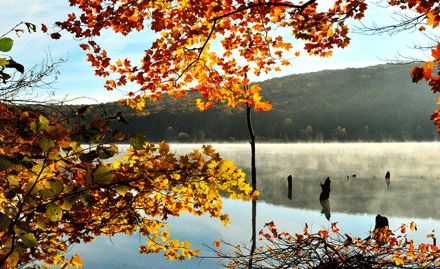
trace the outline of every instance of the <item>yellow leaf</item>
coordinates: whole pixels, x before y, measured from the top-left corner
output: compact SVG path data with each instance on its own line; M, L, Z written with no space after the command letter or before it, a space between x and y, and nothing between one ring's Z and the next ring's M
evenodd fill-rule
M435 23L435 18L436 18L435 14L431 13L433 12L428 12L426 15L428 19L427 22L428 25L434 25Z
M332 37L334 33L332 27L329 27L327 32L327 36L331 37L331 35Z
M220 216L220 221L221 219L222 224L227 225L230 223L229 215L225 214Z
M391 259L395 262L395 264L399 266L400 265L404 265L404 260L401 258L397 256L395 256Z
M113 164L113 168L115 169L119 169L121 167L121 163L122 164L120 160L115 160Z
M77 255L72 256L70 263L73 267L78 268L82 267L83 266L83 262L80 258L80 255L77 254Z
M410 225L410 230L412 231L417 230L417 226L416 226L415 222L411 222Z

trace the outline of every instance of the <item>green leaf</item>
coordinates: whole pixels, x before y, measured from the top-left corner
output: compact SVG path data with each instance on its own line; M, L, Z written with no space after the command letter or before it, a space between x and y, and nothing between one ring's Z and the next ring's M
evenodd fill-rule
M46 208L46 212L48 215L51 221L54 222L60 221L62 218L63 212L61 208L52 203L50 204L48 204Z
M26 22L25 23L25 24L29 33L34 32L36 32L36 25L32 23Z
M8 52L12 49L13 45L13 39L6 37L0 39L0 51L4 52Z
M121 185L116 185L114 188L114 189L119 195L123 196L128 192L129 188L127 186Z
M46 188L41 190L40 191L41 195L44 197L51 198L49 199L54 199L55 197L55 195L52 189L48 188Z
M102 166L101 166L96 170L95 175L94 182L99 183L109 183L114 177L114 176L111 172L110 168L104 165Z
M55 147L55 145L53 141L50 138L44 137L40 139L40 141L39 145L43 152L48 152L51 148Z
M38 243L35 237L32 233L25 233L20 236L21 239L24 244L29 247L34 247L38 245Z
M8 59L4 58L0 58L0 67L4 67L9 64L9 63Z
M37 122L32 122L30 125L30 129L31 129L33 133L37 133L38 129L38 126Z
M36 220L36 224L39 229L43 230L47 229L46 228L47 223L44 218L39 218Z
M146 136L145 134L136 134L129 138L128 142L135 150L139 150L143 149L143 145L145 144Z
M43 116L41 115L39 115L39 130L46 130L49 126L49 120Z
M6 158L4 157L0 157L0 170L6 170L12 166L11 162Z
M39 115L39 117L38 121L34 122L33 121L30 125L31 130L35 133L36 133L42 130L47 130L49 127L49 123L50 123L48 119L41 115Z
M71 210L71 209L73 205L71 201L68 200L70 199L65 199L63 202L63 204L61 206L62 209L67 211Z
M62 193L64 189L64 185L62 183L55 181L50 181L50 186L55 195L58 195Z

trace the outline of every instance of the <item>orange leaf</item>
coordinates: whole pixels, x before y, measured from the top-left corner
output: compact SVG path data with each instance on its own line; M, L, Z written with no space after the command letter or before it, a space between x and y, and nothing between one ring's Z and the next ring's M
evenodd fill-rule
M410 225L410 230L412 231L417 230L417 226L416 226L415 222L411 222Z

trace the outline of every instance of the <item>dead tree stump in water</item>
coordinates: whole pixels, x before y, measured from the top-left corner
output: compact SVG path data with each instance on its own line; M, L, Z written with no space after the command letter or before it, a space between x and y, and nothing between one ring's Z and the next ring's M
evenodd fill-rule
M292 177L290 174L287 179L288 185L288 199L292 200L293 191L292 188Z

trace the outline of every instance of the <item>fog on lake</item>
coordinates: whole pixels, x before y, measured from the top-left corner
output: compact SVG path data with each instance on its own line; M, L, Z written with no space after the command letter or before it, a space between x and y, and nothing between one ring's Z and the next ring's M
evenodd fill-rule
M440 143L308 143L304 144L257 144L257 168L258 188L261 192L258 202L257 231L267 222L274 221L280 229L293 233L302 230L306 222L314 230L330 227L330 222L337 222L342 232L349 232L356 236L367 236L374 226L374 219L377 213L389 217L391 229L396 229L400 224L416 221L419 230L408 234L418 242L427 241L426 234L439 227L440 221L440 213L436 205L440 174L440 170L437 166L437 159L440 152ZM84 268L222 268L218 260L194 258L190 261L180 262L168 261L160 255L146 255L138 254L138 246L145 241L139 235L98 238L95 243L78 245L72 248L71 253L80 253L85 263ZM202 255L212 255L204 245L211 246L214 240L221 239L234 244L249 245L251 236L251 204L247 202L225 199L224 210L230 214L231 224L225 227L219 221L205 216L196 217L185 214L178 218L169 220L173 236L181 240L189 240L195 247L202 250ZM213 144L223 158L233 160L236 165L242 168L248 173L250 169L250 146L246 143L241 144ZM330 198L327 202L329 212L321 212L323 203L319 201L321 189L320 184L324 182L328 176L331 180ZM198 144L175 144L170 147L178 154L183 154L202 146ZM292 174L293 200L287 198L287 178ZM122 144L122 151L128 147ZM385 178L388 171L390 178Z

